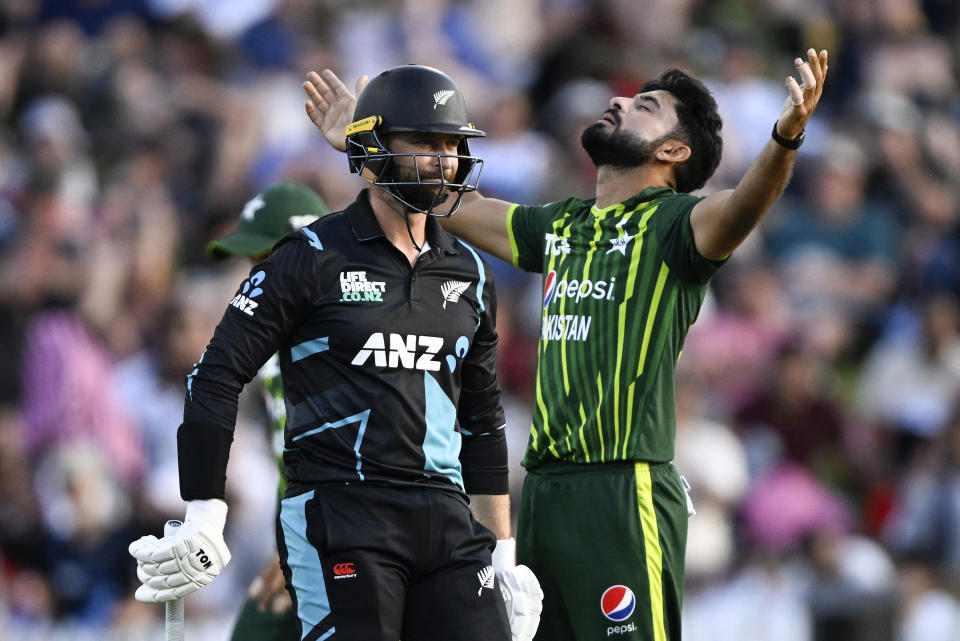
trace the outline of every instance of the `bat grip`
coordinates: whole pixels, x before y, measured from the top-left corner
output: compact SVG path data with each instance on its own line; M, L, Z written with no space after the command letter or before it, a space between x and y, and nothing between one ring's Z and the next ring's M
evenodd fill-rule
M184 641L184 604L182 599L175 599L165 603L165 641ZM168 520L164 527L164 537L175 535L182 522L177 520Z

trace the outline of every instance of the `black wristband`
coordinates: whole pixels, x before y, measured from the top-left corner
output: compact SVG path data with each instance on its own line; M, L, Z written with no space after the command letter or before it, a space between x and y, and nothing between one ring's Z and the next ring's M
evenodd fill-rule
M226 472L230 449L234 435L232 431L217 426L201 423L185 423L178 428L177 437L178 461L181 498L186 501L197 499L225 498Z
M801 131L797 137L790 139L785 138L779 135L777 131L777 127L778 121L775 121L771 136L774 141L781 146L787 149L796 150L801 146L805 138L805 129Z
M460 455L460 460L465 491L469 494L505 494L509 492L507 445L505 431L501 429L482 436L477 435L463 438Z

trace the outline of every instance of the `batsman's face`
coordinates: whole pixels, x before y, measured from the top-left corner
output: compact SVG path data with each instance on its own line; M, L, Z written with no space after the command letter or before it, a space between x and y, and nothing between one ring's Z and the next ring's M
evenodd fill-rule
M426 183L441 182L441 171L445 182L452 182L456 175L458 164L457 154L461 137L447 134L433 134L412 132L392 135L388 144L391 152L399 154L430 154L421 156L403 156L394 159L396 175L400 181Z

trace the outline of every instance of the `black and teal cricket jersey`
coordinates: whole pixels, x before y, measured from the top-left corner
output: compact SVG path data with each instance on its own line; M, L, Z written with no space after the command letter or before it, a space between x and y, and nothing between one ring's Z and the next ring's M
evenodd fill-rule
M345 211L330 214L280 240L266 260L253 268L230 302L206 350L187 379L183 424L178 431L181 495L186 500L224 497L226 467L241 389L273 354L278 351L285 406L284 458L288 498L325 485L366 482L419 489L432 487L453 493L503 494L507 492L507 454L499 385L494 366L497 345L495 291L491 268L472 247L446 233L432 217L427 222L428 247L414 265L387 239L372 210L366 189Z
M516 267L544 274L539 361L531 437L523 463L529 469L550 461L585 463L632 461L664 462L673 459L675 430L674 370L688 329L697 317L709 280L722 262L705 259L696 249L689 219L691 210L700 198L664 188L648 188L623 203L599 210L592 200L571 199L539 207L513 205L508 212L507 226Z

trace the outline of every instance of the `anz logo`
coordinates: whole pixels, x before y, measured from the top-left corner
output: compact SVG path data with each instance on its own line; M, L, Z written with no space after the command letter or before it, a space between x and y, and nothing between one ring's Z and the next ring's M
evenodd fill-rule
M440 371L441 362L434 358L439 354L444 342L443 337L389 334L389 347L383 332L372 333L350 364L360 366L365 365L372 355L374 366L381 367L412 369L431 371Z
M263 293L263 289L258 286L266 279L266 274L262 269L254 274L244 283L241 291L230 301L230 305L238 309L249 316L254 316L254 310L258 307L258 303L252 300Z

